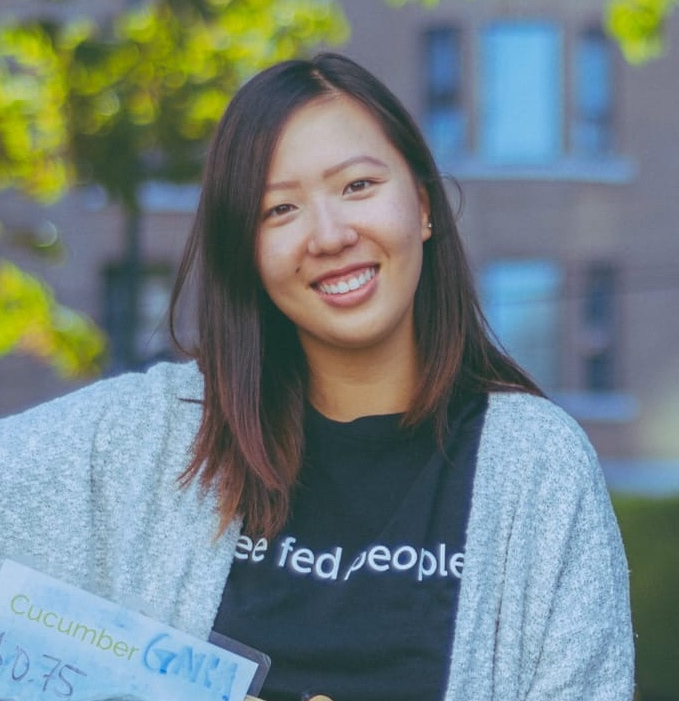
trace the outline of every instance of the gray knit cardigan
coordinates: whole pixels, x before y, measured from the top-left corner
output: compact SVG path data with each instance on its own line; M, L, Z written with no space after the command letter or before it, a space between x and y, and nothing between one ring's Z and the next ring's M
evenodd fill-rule
M517 393L492 395L480 443L466 547L466 555L446 699L450 701L629 701L633 694L633 646L628 593L628 572L620 536L600 468L589 442L574 421L547 400ZM215 541L217 524L214 498L201 495L195 484L180 490L175 480L186 466L200 418L200 404L183 400L202 398L202 378L194 364L160 364L144 374L130 374L106 380L25 413L0 421L0 554L30 562L53 575L139 610L204 639L209 634L231 564L240 524L232 523L223 537Z

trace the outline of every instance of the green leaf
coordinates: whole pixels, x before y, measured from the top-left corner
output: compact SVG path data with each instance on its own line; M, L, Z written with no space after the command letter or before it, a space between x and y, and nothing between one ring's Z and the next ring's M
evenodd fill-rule
M71 379L91 377L100 373L105 359L106 343L103 335L92 321L83 315L55 302L52 292L44 283L7 261L0 259L0 357L13 353L29 354L50 364L62 378Z
M642 63L663 55L666 45L666 25L668 17L677 4L677 0L611 0L606 10L605 17L605 25L607 30L619 44L622 51L627 60L632 63Z

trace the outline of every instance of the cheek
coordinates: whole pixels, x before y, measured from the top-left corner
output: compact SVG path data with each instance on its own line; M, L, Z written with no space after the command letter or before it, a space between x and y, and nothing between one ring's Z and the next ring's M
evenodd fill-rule
M396 226L400 236L406 244L416 238L421 241L423 225L428 219L418 191L408 183L403 185L393 193L387 210L392 222L392 226Z
M423 229L420 213L416 203L412 203L402 202L400 207L394 210L396 216L392 219L391 226L391 230L393 234L394 246L404 251L412 251L422 246L423 242L427 237L424 232L428 233L428 229Z
M257 265L261 279L265 289L270 294L283 286L292 278L297 275L300 269L297 250L291 243L290 239L284 236L277 236L271 232L259 237L257 248Z

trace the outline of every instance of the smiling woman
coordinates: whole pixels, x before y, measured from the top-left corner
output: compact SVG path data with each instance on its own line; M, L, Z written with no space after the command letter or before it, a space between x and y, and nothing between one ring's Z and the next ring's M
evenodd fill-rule
M343 421L354 419L363 412L374 414L406 411L419 377L418 354L415 341L413 303L421 272L423 242L430 238L428 198L424 187L418 186L406 162L367 109L353 100L339 94L317 99L291 115L273 154L263 206L264 216L257 235L257 265L265 291L278 309L295 325L308 365L323 372L310 375L312 403L326 416ZM339 402L335 384L351 382L353 399L347 407ZM341 370L351 357L352 379ZM383 375L391 377L388 384L379 381Z
M140 600L161 619L205 638L211 629L266 652L273 664L260 695L268 701L291 701L326 693L336 701L574 701L630 701L633 688L633 651L625 554L599 465L585 434L490 340L450 205L427 145L413 120L390 91L356 63L333 53L275 65L256 76L236 94L218 126L205 167L200 203L179 273L172 312L189 282L196 284L199 339L187 364L160 364L145 373L108 380L0 424L0 554L30 556L47 570L112 598ZM57 515L51 505L63 493L70 495Z

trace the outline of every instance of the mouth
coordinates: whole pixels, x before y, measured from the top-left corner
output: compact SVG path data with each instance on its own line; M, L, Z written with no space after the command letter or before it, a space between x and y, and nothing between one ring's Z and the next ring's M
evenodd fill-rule
M378 266L372 266L358 271L354 271L348 274L324 278L312 284L313 288L327 295L341 295L358 290L367 285L375 276L378 270Z

